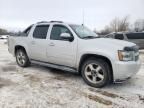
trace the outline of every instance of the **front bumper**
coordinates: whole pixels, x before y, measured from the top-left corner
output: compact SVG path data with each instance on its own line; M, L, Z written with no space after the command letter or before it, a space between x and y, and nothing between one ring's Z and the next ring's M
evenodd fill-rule
M118 61L116 62L115 62L113 70L113 76L114 82L118 82L123 81L127 79L128 79L134 75L139 71L141 64L141 62L139 61L130 61L126 62L122 61Z

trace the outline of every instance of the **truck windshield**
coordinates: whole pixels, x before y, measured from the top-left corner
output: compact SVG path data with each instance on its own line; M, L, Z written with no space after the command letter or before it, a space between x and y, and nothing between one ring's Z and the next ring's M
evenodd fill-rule
M80 38L87 39L98 38L97 34L93 32L86 27L82 25L70 25L70 26L74 31Z

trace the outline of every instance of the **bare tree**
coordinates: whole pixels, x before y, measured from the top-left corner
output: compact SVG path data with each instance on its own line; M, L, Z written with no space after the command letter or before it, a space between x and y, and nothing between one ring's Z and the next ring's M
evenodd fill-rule
M114 32L116 32L127 31L129 27L129 17L127 16L121 19L117 18L116 18L111 21L110 26L111 30Z
M144 19L142 25L143 26L142 29L143 32L144 30Z
M127 16L125 17L121 20L120 21L119 27L118 31L127 31L129 27L129 17Z
M101 35L105 35L111 33L112 31L110 27L109 26L105 26L104 30L101 31Z
M0 35L4 35L8 33L7 30L3 29L0 28Z
M99 35L105 35L111 33L111 30L109 26L105 26L105 28L103 30L99 31L98 32L95 28L94 31L95 33Z
M135 21L134 25L134 29L137 33L138 32L144 31L144 19L139 19Z
M113 19L110 23L110 27L113 32L118 32L119 19L117 18Z
M108 33L115 32L128 31L129 29L129 25L130 25L129 21L129 17L127 16L125 16L125 17L121 19L117 17L112 20L109 25L105 26L105 28L99 32L97 32L101 35L110 34Z

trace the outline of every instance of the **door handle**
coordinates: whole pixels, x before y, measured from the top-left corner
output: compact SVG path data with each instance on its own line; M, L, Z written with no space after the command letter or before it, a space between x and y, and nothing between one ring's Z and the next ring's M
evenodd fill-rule
M55 46L55 44L54 43L50 43L49 46Z

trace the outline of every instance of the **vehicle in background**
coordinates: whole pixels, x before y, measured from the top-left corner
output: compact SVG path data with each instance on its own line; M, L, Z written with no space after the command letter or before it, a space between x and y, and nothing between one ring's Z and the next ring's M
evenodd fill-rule
M136 44L139 46L139 49L144 49L144 32L133 32L135 33L127 32L119 32L117 33L112 33L105 36L103 37L108 38L112 38L116 39L123 40L135 43Z
M8 35L0 35L0 39L7 39L8 37Z
M137 73L140 67L139 53L138 48L134 43L118 40L112 39L100 38L93 32L84 26L75 24L69 24L59 21L52 21L48 22L40 22L32 25L25 30L21 35L17 36L10 36L8 39L8 48L9 52L13 54L16 58L17 64L22 67L26 67L30 65L30 63L34 63L55 68L68 71L79 72L86 83L94 87L102 87L110 83L115 82L120 82L125 80L131 77Z

